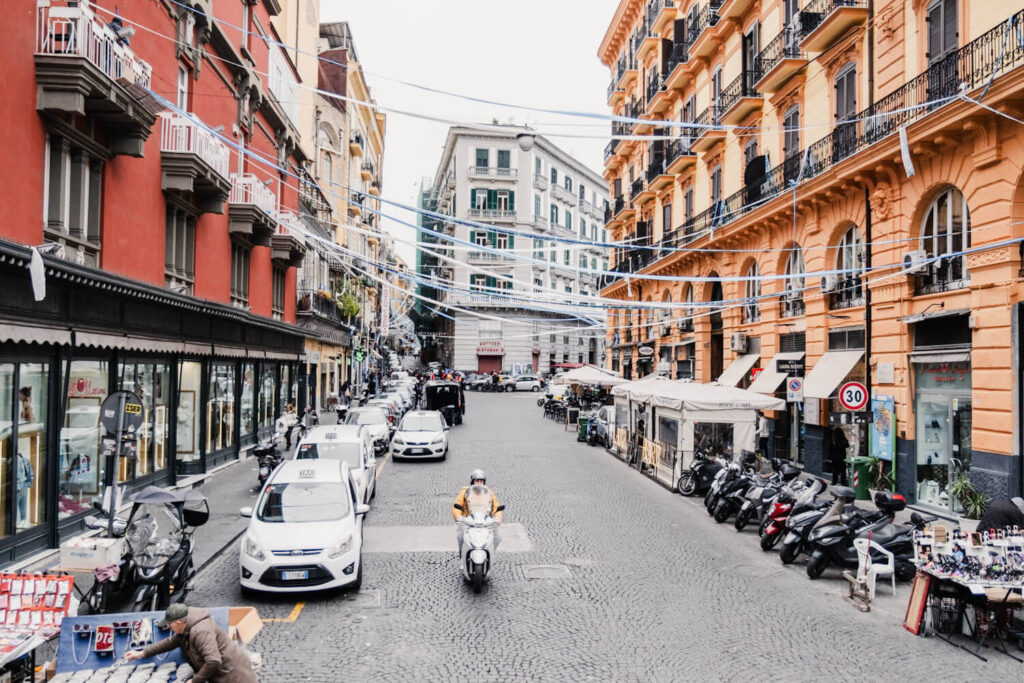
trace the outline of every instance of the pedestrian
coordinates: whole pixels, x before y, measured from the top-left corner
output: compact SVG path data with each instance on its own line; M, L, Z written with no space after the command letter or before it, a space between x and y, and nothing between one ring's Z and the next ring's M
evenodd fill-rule
M141 650L130 650L123 657L128 662L151 657L179 648L194 671L190 683L258 683L247 656L213 620L208 610L175 603L166 610L164 618L156 623L160 628L172 630L173 636L149 645Z
M769 430L768 419L763 415L758 414L758 425L757 429L758 443L759 450L762 458L767 459L768 457Z
M847 450L850 444L844 432L841 428L838 427L832 430L828 448L828 452L831 463L832 473L832 485L837 485L848 486L846 459L847 455Z
M291 449L291 439L293 431L298 427L298 418L293 404L288 402L283 413L279 419L279 428L277 431L283 431L285 436L286 444L286 449Z

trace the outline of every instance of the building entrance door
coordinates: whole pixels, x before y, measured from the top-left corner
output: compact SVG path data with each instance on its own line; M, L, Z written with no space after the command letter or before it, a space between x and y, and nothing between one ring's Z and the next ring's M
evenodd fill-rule
M482 356L478 356L478 373L500 372L502 368L502 360L503 356Z

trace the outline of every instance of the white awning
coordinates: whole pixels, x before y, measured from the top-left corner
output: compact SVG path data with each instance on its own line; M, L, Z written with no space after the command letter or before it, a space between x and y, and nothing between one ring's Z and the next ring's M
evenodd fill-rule
M970 351L955 351L915 352L911 354L911 363L953 363L970 362L971 358Z
M0 341L35 343L40 344L70 344L70 333L66 330L51 328L12 324L0 324Z
M77 332L76 337L76 346L84 347L117 349L140 352L178 353L183 351L184 342L94 332Z
M717 379L718 383L723 385L735 387L741 382L743 378L751 369L756 364L760 357L760 353L752 353L738 356L724 371Z
M762 371L752 383L748 390L764 394L774 395L787 376L785 373L781 373L777 371L777 361L782 360L790 360L794 361L803 359L806 354L802 351L797 352L784 352L776 354L769 363Z
M805 397L825 399L830 398L850 372L863 357L863 350L854 351L834 351L826 352L807 375L804 381L803 391Z

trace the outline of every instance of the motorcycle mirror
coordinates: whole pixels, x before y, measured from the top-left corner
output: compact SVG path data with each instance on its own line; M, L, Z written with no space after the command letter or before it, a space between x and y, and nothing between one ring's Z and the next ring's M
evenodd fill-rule
M240 508L239 513L241 517L251 518L253 513L253 509L254 508L248 506Z
M370 506L365 504L357 504L355 508L355 514L358 516L367 514L370 510Z
M495 509L495 513L503 511L505 509L505 505L500 505Z
M465 506L461 504L456 504L458 505L453 506L465 513L467 512L467 511Z

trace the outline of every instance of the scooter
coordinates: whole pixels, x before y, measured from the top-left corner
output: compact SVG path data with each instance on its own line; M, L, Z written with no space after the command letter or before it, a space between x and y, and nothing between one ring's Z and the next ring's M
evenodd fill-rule
M459 508L466 514L460 523L464 526L460 561L464 577L471 585L474 593L479 593L492 565L495 549L495 527L499 522L491 515L491 495L486 486L477 485L470 487L466 495L466 504ZM500 512L505 509L505 505L499 505L494 512Z
M851 506L855 498L855 493L852 488L839 486L832 489L833 502L827 510L819 509L814 509L798 514L792 514L787 518L785 532L780 551L780 561L784 564L792 564L806 548L811 531L819 526L840 523L843 515L850 505L851 512L857 510Z
M723 469L723 464L704 450L696 449L689 470L683 472L677 483L677 489L681 495L688 496L698 495L707 493L717 473Z
M772 503L780 494L785 489L789 488L789 484L803 472L799 468L789 463L783 463L775 458L772 462L774 472L770 478L761 482L757 482L747 491L745 499L741 503L735 519L734 526L737 531L742 531L751 520L756 519L760 521L766 514ZM793 485L801 489L803 485L798 483Z
M773 549L785 535L787 527L787 521L791 515L796 515L825 508L828 504L823 501L818 501L817 497L827 486L825 481L814 476L798 495L793 489L785 488L771 504L768 511L760 525L760 545L763 552Z
M253 450L253 454L257 459L258 478L260 490L262 489L271 472L284 460L275 443L271 440L263 440Z
M752 472L757 455L750 451L744 450L741 454L740 462L729 462L723 469L725 470L716 474L708 493L705 497L705 504L708 514L714 516L718 508L718 503L727 492L731 491L731 485L748 472Z

